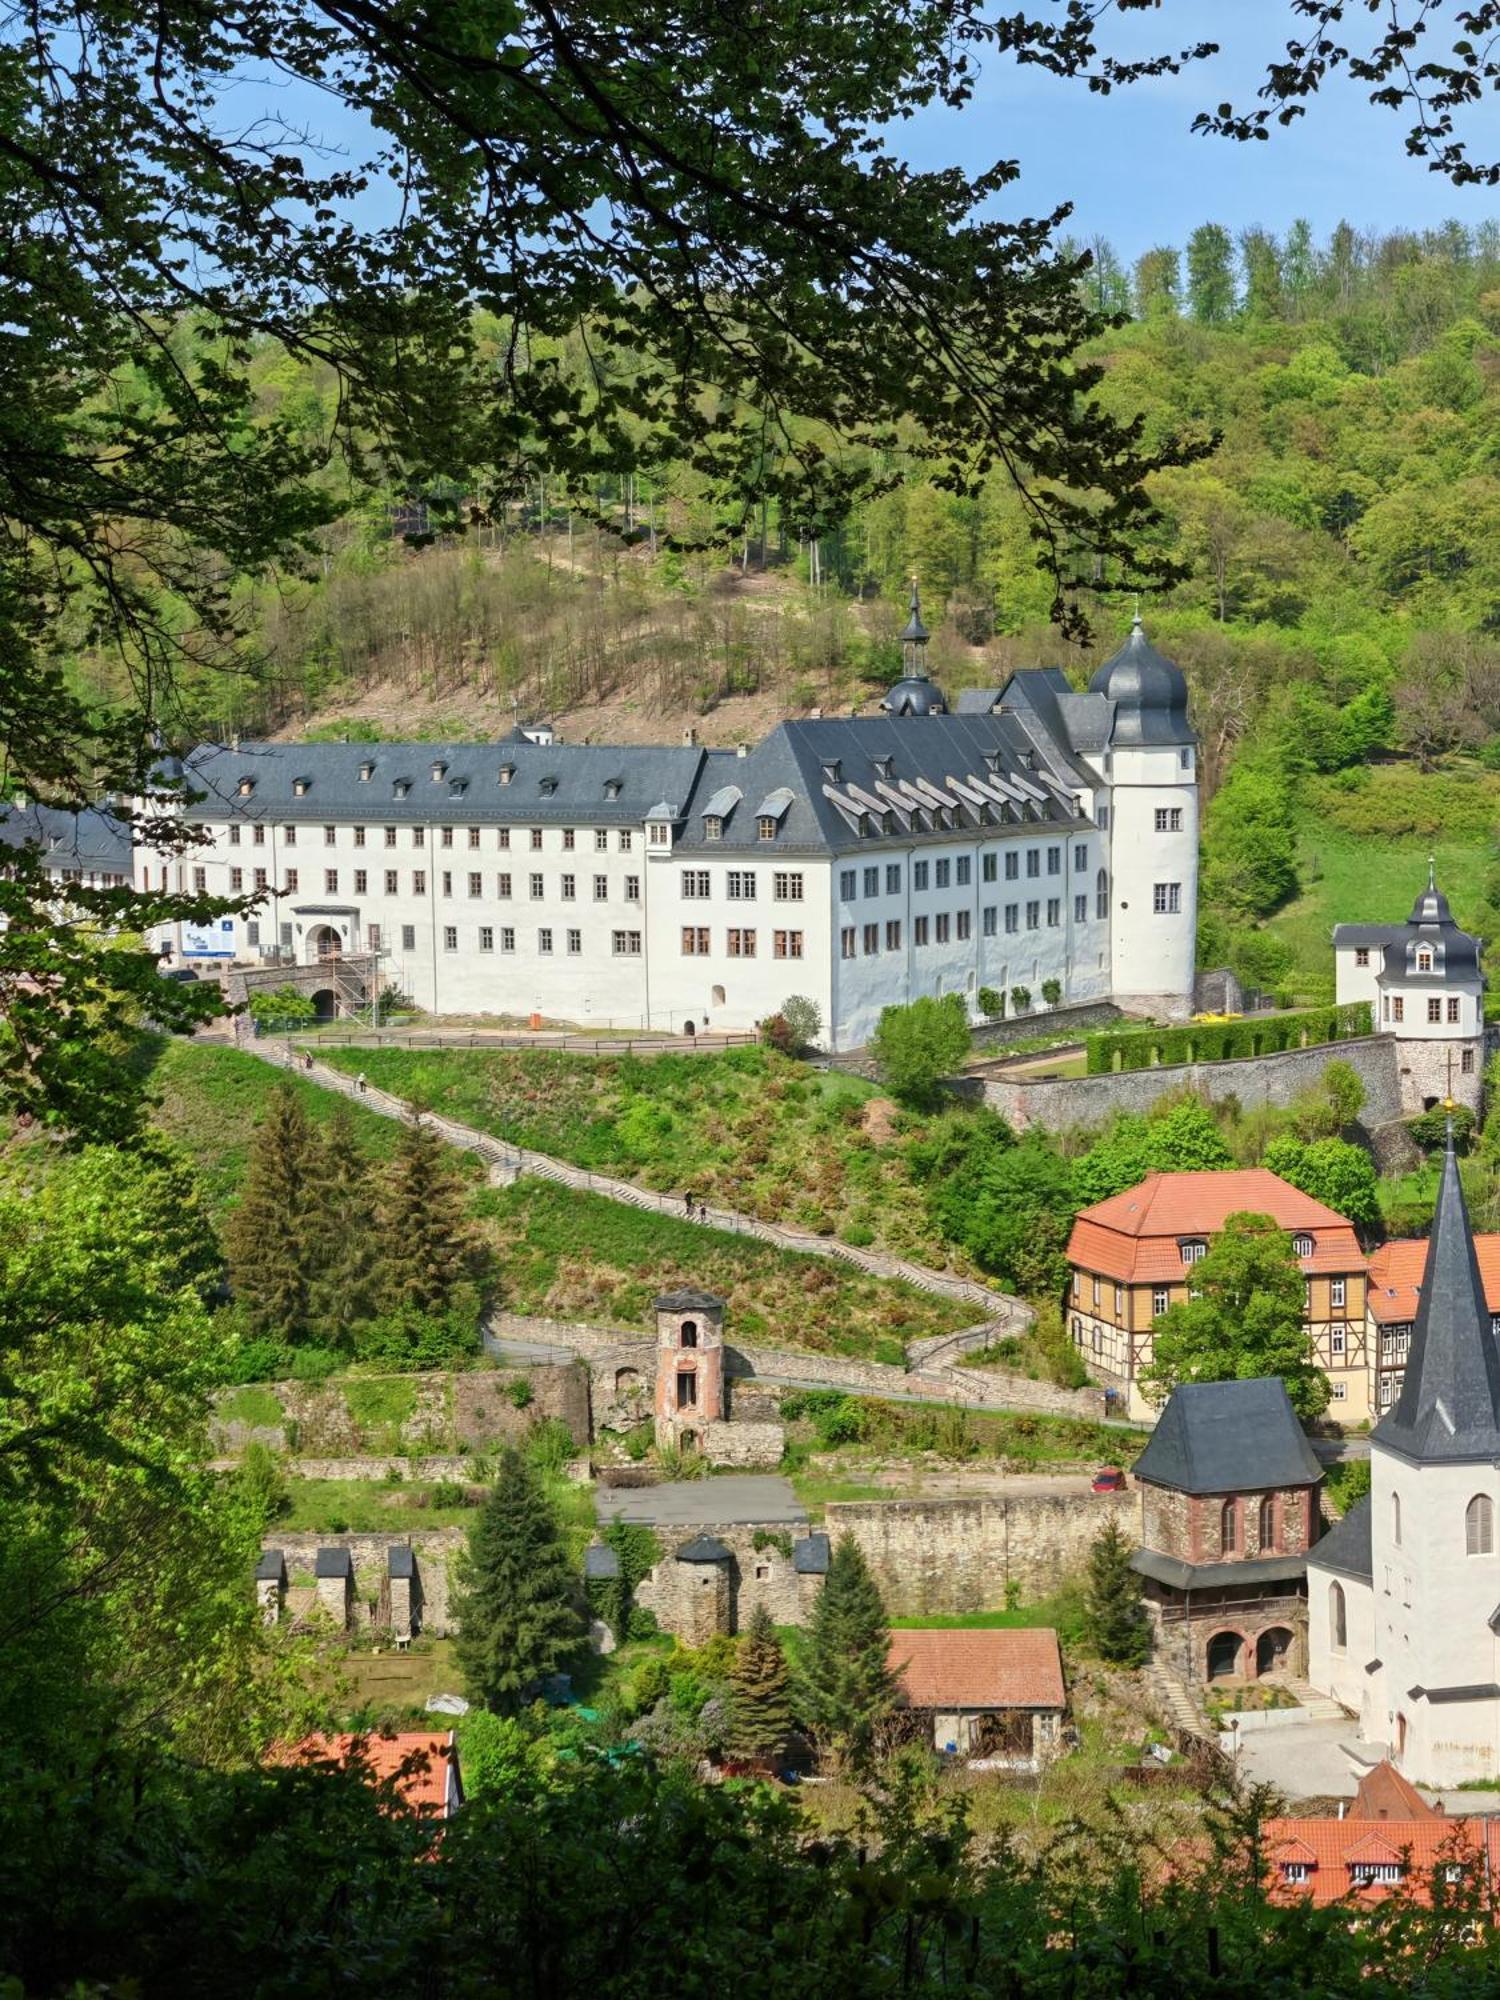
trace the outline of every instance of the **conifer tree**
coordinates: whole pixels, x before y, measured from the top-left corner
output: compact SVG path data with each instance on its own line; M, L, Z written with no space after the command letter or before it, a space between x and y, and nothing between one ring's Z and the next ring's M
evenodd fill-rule
M434 1129L419 1118L405 1126L385 1180L381 1210L385 1255L384 1296L389 1307L409 1306L425 1312L439 1312L450 1303L458 1286L471 1274L475 1245L465 1217L464 1185L448 1160L445 1144Z
M793 1726L787 1662L766 1606L758 1605L742 1638L730 1676L730 1709L724 1748L733 1759L771 1761L784 1754Z
M857 1544L847 1537L834 1551L813 1618L798 1694L801 1717L817 1739L821 1750L835 1762L856 1769L869 1765L878 1725L896 1706L899 1684L889 1665L890 1631L882 1596Z
M502 1452L496 1481L459 1560L456 1597L460 1627L454 1650L474 1695L493 1711L515 1712L531 1697L539 1680L553 1671L577 1649L586 1630L576 1602L575 1579L551 1505L533 1469L514 1447Z
M285 1084L276 1087L250 1144L242 1196L224 1232L231 1284L253 1331L293 1339L307 1327L315 1232L310 1223L318 1176L317 1148L299 1096Z
M1111 1518L1096 1538L1089 1554L1085 1614L1088 1642L1102 1658L1116 1665L1131 1667L1143 1664L1150 1652L1149 1628L1141 1596L1139 1580L1131 1566L1131 1548L1116 1519Z
M320 1338L335 1347L347 1345L356 1329L379 1312L383 1275L380 1233L377 1226L375 1185L368 1161L359 1147L349 1109L341 1103L333 1114L315 1160L317 1179L309 1206L309 1233L316 1250L310 1267L309 1320Z

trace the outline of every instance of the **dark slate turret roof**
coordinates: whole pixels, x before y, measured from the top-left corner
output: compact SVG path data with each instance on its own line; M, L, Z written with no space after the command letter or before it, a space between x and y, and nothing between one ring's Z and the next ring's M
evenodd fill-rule
M1417 896L1407 923L1394 925L1340 924L1334 927L1334 947L1379 947L1382 951L1382 968L1377 981L1382 986L1415 984L1428 986L1435 981L1473 981L1479 977L1480 940L1474 935L1463 932L1455 923L1447 897L1436 885L1433 865L1430 861L1428 885ZM1417 953L1424 945L1432 950L1432 969L1422 972L1417 971Z
M314 1576L320 1579L336 1579L352 1577L352 1559L350 1550L345 1546L319 1547L316 1553Z
M1216 1493L1311 1485L1322 1479L1322 1469L1292 1409L1280 1377L1184 1384L1174 1389L1145 1448L1132 1469L1138 1479L1188 1493Z
M268 1549L261 1552L254 1575L257 1581L268 1581L285 1582L285 1565L283 1552L279 1549Z
M1310 1565L1369 1583L1373 1574L1372 1556L1371 1501L1367 1494L1311 1548L1307 1560Z
M415 1556L413 1548L408 1544L393 1544L388 1551L388 1576L396 1580L415 1580Z
M816 1532L799 1539L794 1543L793 1556L794 1571L798 1574L819 1575L827 1573L831 1554L830 1538L826 1533Z
M655 1310L671 1312L682 1311L698 1311L722 1314L725 1309L725 1302L722 1297L694 1287L682 1287L659 1295L655 1301Z
M1138 614L1123 647L1097 670L1090 681L1090 692L1107 697L1114 705L1112 744L1191 745L1197 741L1187 717L1187 686L1181 670L1150 644Z
M706 1564L731 1561L731 1551L723 1541L703 1533L676 1550L676 1561L694 1564Z
M1500 1461L1500 1350L1490 1332L1490 1317L1461 1185L1450 1126L1435 1214L1401 1393L1397 1402L1371 1435L1373 1444L1413 1463Z

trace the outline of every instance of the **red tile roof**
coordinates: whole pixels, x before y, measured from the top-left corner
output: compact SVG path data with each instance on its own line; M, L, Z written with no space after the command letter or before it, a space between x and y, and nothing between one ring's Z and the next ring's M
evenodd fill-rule
M1413 1321L1429 1246L1427 1239L1397 1239L1380 1246L1369 1258L1369 1308L1372 1319L1381 1324L1399 1324ZM1475 1234L1474 1242L1488 1307L1492 1313L1500 1313L1500 1234Z
M1481 1819L1447 1819L1424 1805L1422 1817L1385 1820L1376 1827L1367 1819L1272 1819L1261 1828L1270 1896L1283 1902L1305 1897L1321 1907L1351 1895L1356 1902L1377 1902L1403 1885L1420 1903L1430 1902L1431 1877L1440 1866L1456 1864L1490 1871L1486 1822ZM1401 1882L1355 1883L1353 1865L1401 1866ZM1289 1880L1282 1870L1287 1862L1310 1870L1304 1880Z
M1382 1760L1360 1780L1348 1818L1365 1821L1412 1820L1425 1818L1442 1819L1442 1808L1432 1806L1388 1760Z
M449 1818L462 1800L455 1732L408 1731L379 1734L312 1735L295 1746L272 1752L271 1761L282 1764L357 1763L375 1784L394 1780L405 1807L426 1817Z
M962 1630L931 1629L897 1630L892 1636L888 1663L900 1678L911 1707L946 1710L1025 1708L1062 1710L1066 1698L1057 1635L1049 1628Z
M1136 1186L1078 1212L1069 1244L1068 1260L1085 1271L1125 1282L1153 1282L1184 1277L1179 1238L1214 1236L1232 1213L1247 1212L1269 1215L1283 1229L1313 1236L1314 1253L1298 1261L1304 1273L1359 1271L1366 1263L1350 1222L1264 1168L1152 1174Z

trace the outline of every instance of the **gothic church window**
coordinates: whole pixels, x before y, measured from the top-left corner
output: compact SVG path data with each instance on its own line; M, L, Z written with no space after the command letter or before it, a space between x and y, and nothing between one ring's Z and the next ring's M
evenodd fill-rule
M1477 1494L1468 1503L1465 1516L1466 1552L1469 1556L1493 1554L1494 1550L1494 1504L1488 1495Z

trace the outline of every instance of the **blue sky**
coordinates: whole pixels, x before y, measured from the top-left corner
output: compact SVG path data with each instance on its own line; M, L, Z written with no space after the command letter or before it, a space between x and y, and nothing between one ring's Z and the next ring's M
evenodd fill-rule
M896 140L923 167L957 162L972 171L1004 157L1019 161L1022 176L1005 211L1033 215L1064 199L1076 207L1070 231L1083 238L1102 233L1127 263L1155 244L1181 244L1197 222L1213 219L1235 230L1260 222L1278 234L1296 217L1306 216L1320 240L1341 219L1371 230L1429 226L1453 217L1472 225L1500 215L1500 191L1454 187L1403 151L1409 116L1370 106L1366 91L1341 80L1312 100L1307 116L1261 142L1243 144L1192 134L1193 114L1224 100L1251 109L1266 60L1281 49L1292 16L1281 0L1168 0L1148 15L1115 20L1103 44L1117 55L1180 47L1199 39L1220 40L1226 53L1173 77L1142 82L1103 98L1037 70L995 61L988 64L972 104L961 113L940 110L921 113ZM1469 130L1478 148L1500 145L1500 122L1487 104ZM1355 32L1364 31L1362 9L1351 9Z

